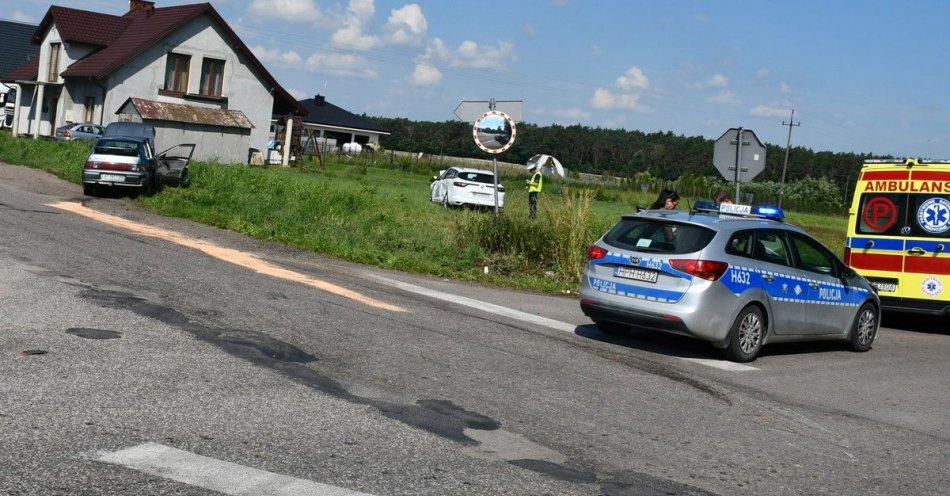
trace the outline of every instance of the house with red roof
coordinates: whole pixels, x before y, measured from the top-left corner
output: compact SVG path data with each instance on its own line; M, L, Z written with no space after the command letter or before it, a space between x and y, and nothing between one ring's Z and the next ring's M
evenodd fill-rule
M196 143L194 160L216 160L223 163L247 163L253 150L266 150L272 115L306 115L306 110L284 90L209 3L156 7L153 1L131 0L128 13L112 15L52 5L32 35L32 43L39 46L39 56L0 77L0 82L19 85L13 125L14 135L51 136L58 126L73 122L91 122L105 125L116 120L153 123L159 148L185 142Z

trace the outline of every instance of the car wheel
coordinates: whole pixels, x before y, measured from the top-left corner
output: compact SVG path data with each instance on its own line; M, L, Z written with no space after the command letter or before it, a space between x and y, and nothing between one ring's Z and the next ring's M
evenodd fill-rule
M83 189L84 195L90 196L94 196L95 189L95 185L93 184L87 183L83 183Z
M594 323L599 329L602 332L609 335L614 335L623 334L627 330L627 326L616 322L599 320L595 320Z
M852 325L849 336L849 346L852 351L861 352L865 352L869 350L876 336L879 323L876 309L872 303L864 303L859 310Z
M763 316L761 311L757 306L751 305L744 308L737 317L730 331L728 345L725 350L728 359L739 362L751 362L758 356L763 342L765 329Z

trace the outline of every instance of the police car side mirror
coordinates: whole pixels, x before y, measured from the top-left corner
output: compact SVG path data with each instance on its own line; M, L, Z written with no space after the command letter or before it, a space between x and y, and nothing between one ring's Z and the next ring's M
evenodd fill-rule
M841 274L841 278L844 279L850 279L856 277L857 274L855 270L849 267L846 267L842 270Z

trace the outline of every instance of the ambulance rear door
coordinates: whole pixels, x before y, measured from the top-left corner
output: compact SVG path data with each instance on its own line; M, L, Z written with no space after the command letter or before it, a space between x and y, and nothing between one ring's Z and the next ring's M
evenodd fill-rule
M849 264L867 278L875 286L887 306L928 308L927 303L933 303L935 308L950 301L950 222L950 171L920 170L903 169L884 171L867 171L862 174L855 222L847 246L850 250Z

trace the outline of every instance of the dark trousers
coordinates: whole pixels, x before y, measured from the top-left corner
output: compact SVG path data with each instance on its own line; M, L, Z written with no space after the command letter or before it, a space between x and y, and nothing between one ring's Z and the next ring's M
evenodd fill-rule
M529 208L529 217L533 220L536 216L538 196L538 192L529 192L528 196Z

